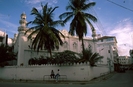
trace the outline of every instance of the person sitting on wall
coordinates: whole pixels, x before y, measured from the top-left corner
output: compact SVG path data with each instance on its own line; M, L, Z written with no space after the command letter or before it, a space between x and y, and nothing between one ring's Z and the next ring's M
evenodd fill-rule
M50 74L51 78L52 78L56 77L55 76L53 69L51 72L51 76Z

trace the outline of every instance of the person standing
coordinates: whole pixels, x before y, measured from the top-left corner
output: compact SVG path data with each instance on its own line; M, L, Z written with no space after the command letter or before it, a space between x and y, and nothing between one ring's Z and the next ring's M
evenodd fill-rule
M58 69L56 76L56 81L57 83L60 75L60 70Z

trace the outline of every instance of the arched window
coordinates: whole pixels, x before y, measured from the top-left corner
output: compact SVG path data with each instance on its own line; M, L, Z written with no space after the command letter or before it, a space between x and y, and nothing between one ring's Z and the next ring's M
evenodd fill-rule
M73 48L74 50L77 49L77 43L75 41L73 44Z
M89 43L88 48L90 50L92 50L92 47Z
M65 49L66 47L67 49L68 45L67 40L66 42L65 40L63 45Z

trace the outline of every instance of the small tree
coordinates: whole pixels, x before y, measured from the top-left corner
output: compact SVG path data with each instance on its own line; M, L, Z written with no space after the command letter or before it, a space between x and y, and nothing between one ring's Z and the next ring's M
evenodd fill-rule
M7 61L15 60L16 59L16 55L13 51L13 47L10 47L3 44L1 44L0 47L0 66L3 67L6 65L8 65L8 62Z
M80 58L78 58L79 54L75 52L67 50L64 50L66 51L56 53L52 56L55 58L56 62L56 63L60 64L67 63L73 63L78 62L76 61Z
M82 54L80 61L79 59L79 62L89 62L91 66L96 66L95 63L99 61L98 60L102 59L103 57L104 56L100 56L99 53L93 53L92 50L88 49L85 49L84 54L84 58Z

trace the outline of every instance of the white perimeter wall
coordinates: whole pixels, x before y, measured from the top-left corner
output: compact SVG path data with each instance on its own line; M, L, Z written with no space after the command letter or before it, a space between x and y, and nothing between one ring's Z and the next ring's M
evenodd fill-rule
M67 80L82 81L88 81L96 77L100 76L100 74L105 72L109 72L109 68L107 66L91 67L90 68L89 64L76 64L74 65L61 65L63 66L55 65L46 65L36 66L38 65L30 66L23 66L19 67L15 66L7 66L3 68L0 68L0 79L7 79L14 80L12 79L21 80L19 79L26 80L43 80L43 76L46 75L50 75L51 71L51 70L55 70L54 71L56 75L57 69L60 69L60 75L65 75L67 76Z

